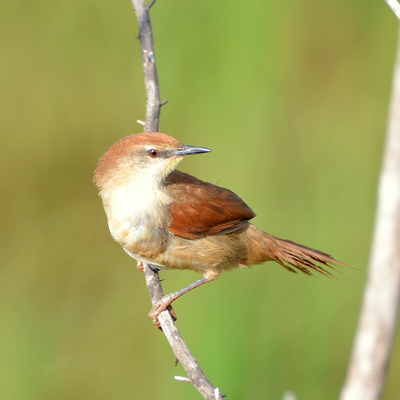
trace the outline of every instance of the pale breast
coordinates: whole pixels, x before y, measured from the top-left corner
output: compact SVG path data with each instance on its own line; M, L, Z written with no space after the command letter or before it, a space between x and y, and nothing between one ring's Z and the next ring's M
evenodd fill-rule
M161 228L166 226L169 219L168 210L167 206L161 207L168 199L161 198L165 195L159 190L138 190L137 185L132 184L117 188L107 193L101 193L110 231L114 239L124 247L128 251L145 257L165 251L167 243L167 237L168 232Z

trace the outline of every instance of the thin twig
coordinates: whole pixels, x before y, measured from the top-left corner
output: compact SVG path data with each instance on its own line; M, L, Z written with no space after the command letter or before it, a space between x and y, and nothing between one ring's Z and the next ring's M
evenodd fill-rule
M361 313L345 384L342 390L340 400L347 400L361 399L366 400L376 400L380 397L384 384L386 371L391 352L396 325L400 293L400 145L400 29L397 47L397 59L395 64L390 109L388 120L386 141L378 192L378 201L374 236L367 281L363 301Z
M155 61L153 40L149 14L149 10L154 4L155 0L146 5L144 0L132 0L132 1L139 27L139 33L138 37L140 41L141 49L143 70L146 90L146 120L144 124L144 131L149 132L156 132L158 128L160 109L166 102L160 102L159 88ZM176 357L182 365L188 375L188 378L180 378L180 380L191 383L206 400L222 400L225 396L219 393L219 390L212 385L206 377L185 343L175 325L169 311L163 311L158 318L162 329ZM146 283L153 306L163 297L163 293L158 274L151 269L147 264L143 264Z
M146 121L144 129L147 132L155 132L158 130L160 110L160 98L158 80L155 60L153 40L149 14L149 9L154 3L154 1L147 6L143 0L132 0L132 1L139 27L139 33L138 37L140 41L143 69L146 93Z

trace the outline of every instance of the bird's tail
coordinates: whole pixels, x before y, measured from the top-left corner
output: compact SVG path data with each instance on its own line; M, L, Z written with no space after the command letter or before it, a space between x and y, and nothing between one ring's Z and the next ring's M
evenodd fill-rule
M275 261L291 272L300 271L311 276L315 272L331 277L333 276L331 272L336 270L334 265L344 265L326 253L298 244L288 240L280 239L267 233L261 231L256 228L257 232L254 232L256 240L252 241L252 252L253 258L249 264L255 264L267 261Z

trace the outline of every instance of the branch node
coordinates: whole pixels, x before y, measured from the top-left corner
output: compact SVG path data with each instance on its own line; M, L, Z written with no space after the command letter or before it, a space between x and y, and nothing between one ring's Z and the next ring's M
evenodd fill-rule
M152 6L153 6L156 1L157 0L153 0L147 5L146 9L147 7L147 11L149 11Z
M153 64L155 63L154 53L150 51L146 52L148 54L146 54L149 61Z
M190 378L186 377L178 376L174 376L174 379L178 381L189 382L187 383L192 383L192 380Z
M160 106L163 106L168 103L168 100L165 100L160 102Z
M214 395L216 400L219 400L224 398L228 396L225 394L220 393L219 388L215 387L217 388L214 388Z
M145 122L141 120L137 120L136 122L140 125L145 126Z

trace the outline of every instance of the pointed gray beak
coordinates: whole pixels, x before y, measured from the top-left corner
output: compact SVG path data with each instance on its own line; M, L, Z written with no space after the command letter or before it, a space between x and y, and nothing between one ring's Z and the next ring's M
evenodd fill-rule
M202 147L199 147L187 145L183 145L181 148L174 151L174 155L179 156L184 156L194 154L206 153L211 151L210 149Z

